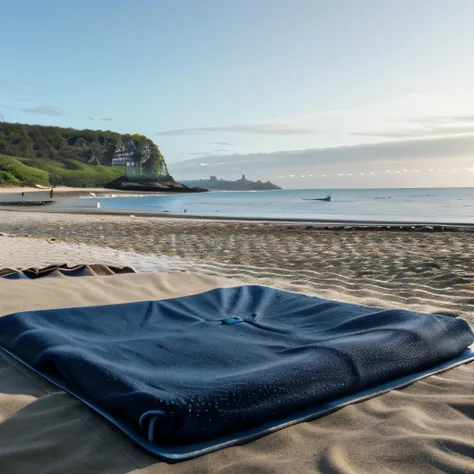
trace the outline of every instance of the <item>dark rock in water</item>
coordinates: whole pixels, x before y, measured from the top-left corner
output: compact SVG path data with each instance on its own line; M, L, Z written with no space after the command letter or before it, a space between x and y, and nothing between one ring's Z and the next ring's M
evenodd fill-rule
M158 192L185 193L206 192L209 190L202 188L196 188L198 187L191 188L180 183L175 182L171 176L143 177L130 178L125 176L123 176L105 186L106 188L120 190L143 192Z

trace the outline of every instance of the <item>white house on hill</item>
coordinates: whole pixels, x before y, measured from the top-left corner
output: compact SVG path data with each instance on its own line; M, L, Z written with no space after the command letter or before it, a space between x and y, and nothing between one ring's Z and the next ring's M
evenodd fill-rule
M145 163L151 158L152 151L150 145L146 144L139 149L133 140L129 140L127 144L124 145L116 150L112 159L112 166L121 166L126 168L126 177L133 177L142 176Z

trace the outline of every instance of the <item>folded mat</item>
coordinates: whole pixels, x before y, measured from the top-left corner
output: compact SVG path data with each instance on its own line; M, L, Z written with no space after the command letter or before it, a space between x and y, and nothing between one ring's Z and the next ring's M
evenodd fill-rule
M182 460L230 445L249 440L293 423L323 415L349 403L373 396L474 358L474 353L467 348L474 340L474 335L463 319L394 310L384 310L334 302L259 286L241 286L236 288L217 289L196 295L166 300L83 308L75 308L19 313L0 318L0 343L4 350L46 378L83 401L112 422L148 451L168 460Z
M37 268L33 267L25 269L4 268L0 269L0 278L15 280L20 280L35 279L47 277L72 276L72 277L93 276L105 276L128 273L134 273L134 270L129 267L117 267L100 264L92 264L88 265L82 264L69 267L66 263L61 265L52 265L42 268Z

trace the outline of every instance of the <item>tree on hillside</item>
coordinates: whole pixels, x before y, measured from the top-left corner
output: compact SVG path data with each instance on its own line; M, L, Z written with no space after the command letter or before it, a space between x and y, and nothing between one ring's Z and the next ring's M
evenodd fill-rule
M164 158L159 149L152 141L143 135L135 134L126 134L122 135L112 131L78 130L69 128L7 123L0 123L0 153L10 156L46 160L59 160L63 158L72 159L88 164L111 166L115 152L131 141L136 149L136 159L147 174L162 175L169 175Z

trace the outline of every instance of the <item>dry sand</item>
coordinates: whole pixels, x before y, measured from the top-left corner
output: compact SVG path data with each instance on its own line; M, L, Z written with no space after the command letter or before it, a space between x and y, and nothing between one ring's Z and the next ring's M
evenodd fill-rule
M72 472L84 474L103 473L107 474L266 473L382 474L461 473L474 473L474 364L468 364L428 378L403 389L395 390L371 400L349 406L320 419L296 425L242 446L233 447L189 461L171 465L146 455L113 427L78 401L48 383L7 356L0 353L0 462L2 474L51 474ZM0 299L3 303L0 314L34 308L76 306L167 298L235 284L233 280L194 275L187 273L166 273L74 278L41 279L34 281L0 281Z

